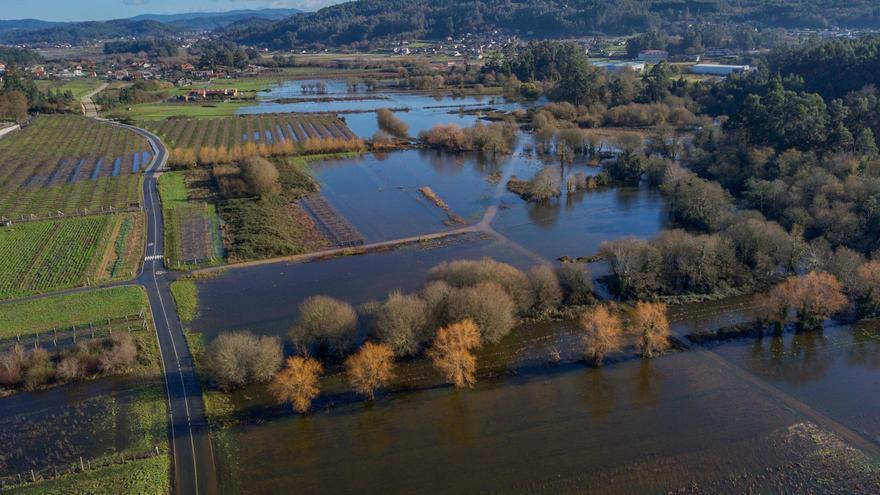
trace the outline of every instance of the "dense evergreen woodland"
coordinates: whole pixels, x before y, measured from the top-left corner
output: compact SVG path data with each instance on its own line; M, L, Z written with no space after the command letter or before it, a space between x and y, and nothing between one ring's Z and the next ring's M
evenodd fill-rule
M362 0L329 7L312 14L296 16L273 24L252 26L245 24L231 27L226 33L239 41L278 48L288 48L306 45L341 45L368 46L371 42L393 38L421 38L438 39L470 33L483 34L498 29L525 37L546 38L595 34L630 34L660 29L685 33L688 25L701 24L747 23L759 27L824 27L829 26L866 27L880 25L880 6L870 0L779 0L775 1L749 0L730 2L723 0L483 0L472 1L452 0Z

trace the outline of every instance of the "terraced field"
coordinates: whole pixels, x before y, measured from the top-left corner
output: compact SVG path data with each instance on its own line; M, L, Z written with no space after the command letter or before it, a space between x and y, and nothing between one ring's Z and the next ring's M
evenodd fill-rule
M224 148L228 149L238 147L248 143L273 145L288 142L304 143L309 140L356 140L357 136L338 117L324 115L263 114L259 115L223 118L188 119L169 119L162 121L146 121L139 125L159 135L167 146L178 149L185 148L197 151L203 147Z
M16 220L33 215L39 217L77 214L86 211L93 212L115 208L119 209L138 205L140 200L141 171L149 164L152 156L148 142L135 133L74 115L49 115L38 117L29 127L0 139L0 216Z

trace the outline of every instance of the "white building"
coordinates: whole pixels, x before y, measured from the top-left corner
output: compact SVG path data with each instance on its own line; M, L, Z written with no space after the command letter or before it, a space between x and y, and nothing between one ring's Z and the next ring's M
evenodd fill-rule
M596 67L603 68L611 73L620 72L628 68L638 73L640 73L644 71L646 67L646 62L630 61L599 61L591 63Z
M712 64L696 64L691 69L691 73L698 74L720 76L725 77L730 75L748 72L753 69L748 65L734 65Z

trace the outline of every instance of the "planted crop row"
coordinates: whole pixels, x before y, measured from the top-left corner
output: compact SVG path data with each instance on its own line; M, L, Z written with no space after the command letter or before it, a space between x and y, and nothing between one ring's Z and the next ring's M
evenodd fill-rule
M191 149L197 152L203 147L223 147L228 149L238 147L248 143L270 145L287 141L303 142L312 139L357 140L355 134L337 116L321 115L263 114L257 115L222 118L200 119L168 119L164 121L151 121L143 123L145 127L159 135L168 146L177 149Z
M0 299L10 298L82 285L91 275L109 237L114 218L107 216L86 217L18 224L0 229Z
M59 212L74 214L84 209L97 210L111 207L122 208L139 202L138 175L149 163L151 156L148 142L133 132L103 124L83 117L68 115L39 116L31 126L0 139L0 216L11 218L27 215L45 216Z

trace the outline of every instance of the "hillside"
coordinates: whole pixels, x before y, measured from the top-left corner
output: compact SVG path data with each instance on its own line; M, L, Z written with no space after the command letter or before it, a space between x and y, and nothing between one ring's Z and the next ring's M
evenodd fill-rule
M760 27L826 27L836 25L851 27L880 27L880 11L872 0L742 0L734 3L724 0L410 0L362 0L328 7L315 13L297 16L266 26L233 27L226 30L226 35L241 42L277 48L311 46L365 45L375 41L393 38L418 38L437 39L469 33L482 33L496 29L526 37L552 37L597 34L630 34L656 28L677 28L682 31L688 24L701 23L748 22Z
M225 12L202 12L164 15L158 14L146 14L130 18L106 21L73 22L65 23L29 19L25 20L0 20L0 41L12 43L66 43L77 44L93 40L113 39L122 37L157 38L186 31L209 31L240 23L256 20L267 22L284 20L301 13L299 9L262 9L258 10L236 10Z

